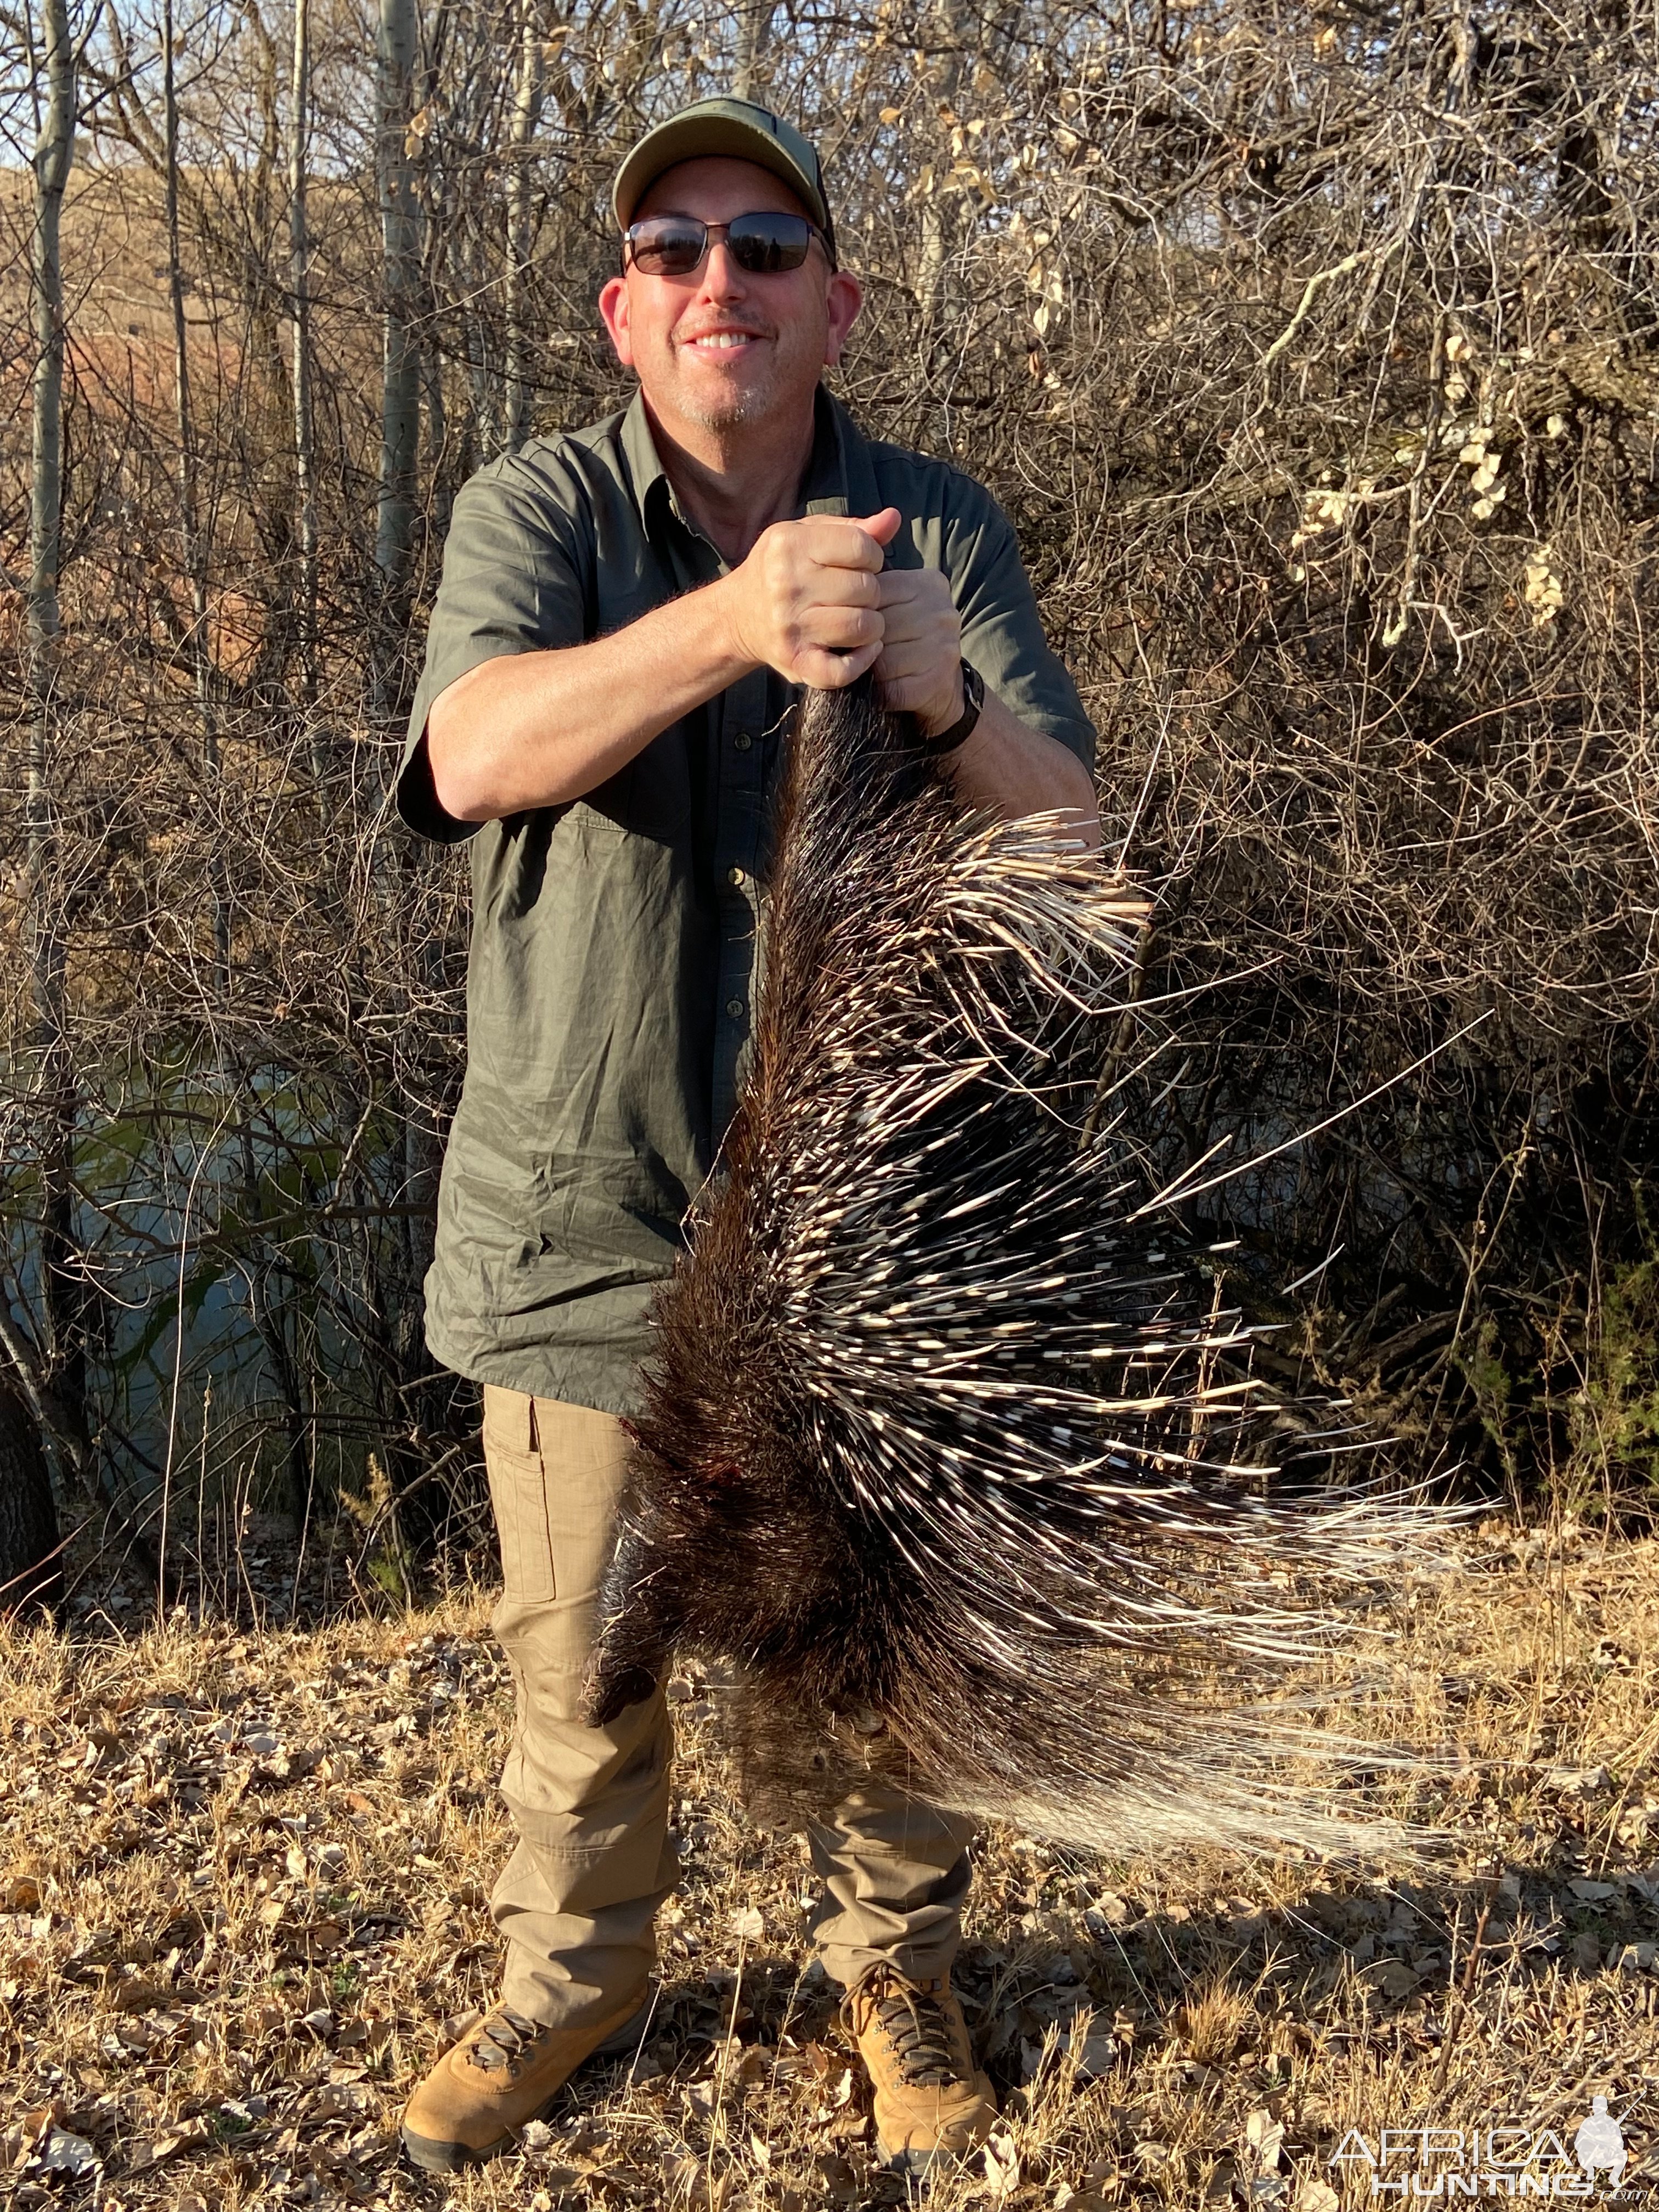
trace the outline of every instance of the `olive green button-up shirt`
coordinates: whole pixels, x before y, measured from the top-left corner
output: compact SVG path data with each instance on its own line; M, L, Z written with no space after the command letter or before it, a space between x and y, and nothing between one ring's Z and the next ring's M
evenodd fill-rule
M457 497L398 789L399 811L416 831L446 842L471 836L473 914L468 975L466 1073L441 1175L435 1259L426 1281L428 1344L439 1360L470 1378L621 1413L636 1409L650 1295L672 1268L687 1208L705 1177L735 1102L748 1045L756 934L768 862L768 814L793 690L771 672L758 670L665 729L618 774L580 799L471 829L437 805L423 741L430 702L460 675L496 654L573 645L615 630L724 573L725 562L680 512L638 398L625 413L499 460L474 476ZM1015 715L1093 762L1094 734L1069 676L1047 647L1010 523L984 489L951 466L863 436L840 404L820 392L817 435L799 512L866 516L891 504L904 516L888 564L943 569L962 617L964 653Z

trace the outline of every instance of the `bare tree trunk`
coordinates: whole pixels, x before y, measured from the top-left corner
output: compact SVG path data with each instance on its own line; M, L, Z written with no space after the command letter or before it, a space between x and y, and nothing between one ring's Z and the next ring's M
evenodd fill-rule
M531 414L530 343L526 326L527 276L532 246L531 171L534 137L539 123L543 98L543 46L537 0L523 0L518 69L509 130L507 237L506 448L517 453L529 432Z
M179 451L179 526L185 569L191 596L190 663L202 731L204 799L210 807L222 807L219 745L213 696L206 543L200 524L198 458L191 394L188 336L180 246L176 39L173 0L164 0L162 13L163 81L164 213L167 241L168 290L175 358L175 408ZM215 963L222 990L228 994L230 955L229 902L222 864L226 844L222 822L210 820L207 839Z
M758 99L759 64L769 43L775 8L772 0L747 0L739 15L738 54L732 88L736 97L750 100Z
M55 1608L63 1592L57 1516L47 1464L38 1425L21 1397L0 1385L0 1613Z
M307 716L313 717L312 748L321 804L326 763L318 757L314 717L317 693L318 534L311 371L307 174L310 114L309 0L295 0L290 113L289 176L289 270L292 301L292 384L297 525L301 566L299 639L301 670L301 696Z
M66 1023L64 922L57 879L58 815L53 781L53 746L61 618L59 592L63 499L62 404L64 338L60 239L62 204L72 156L76 111L76 70L65 0L42 0L45 97L34 161L35 191L32 246L32 305L36 356L33 383L32 475L26 661L31 715L26 809L27 897L33 934L31 964L40 1075L41 1338L49 1381L52 1439L84 1483L92 1480L86 1407L85 1288L77 1240L73 1171L77 1103Z
M452 460L448 452L448 428L444 386L445 355L435 343L422 351L422 385L425 414L426 453L429 486L429 527L436 542L441 543L447 534L453 495Z
M410 138L412 87L417 43L416 0L380 0L378 57L378 162L382 225L384 301L381 457L376 544L385 611L383 651L377 655L377 708L385 712L392 706L391 661L400 647L411 543L419 408L419 346L414 326L418 307L419 265L418 211L413 187Z
M60 241L62 202L72 155L75 84L65 0L44 0L46 101L34 161L35 204L33 235L32 300L36 356L33 387L33 468L30 530L31 570L27 621L27 673L32 710L27 804L28 854L33 927L33 975L37 1014L50 1043L62 1039L64 947L49 877L56 847L51 738L61 617L58 586L62 529L62 392L64 343Z

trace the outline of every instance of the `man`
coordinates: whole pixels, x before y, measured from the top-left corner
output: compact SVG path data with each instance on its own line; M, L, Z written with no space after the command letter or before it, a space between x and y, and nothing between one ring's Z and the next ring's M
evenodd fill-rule
M404 2142L417 2164L444 2172L502 2149L588 2056L637 2040L653 1962L652 1917L677 1878L667 1826L669 1729L662 1689L604 1730L583 1724L580 1692L641 1364L649 1351L644 1316L732 1111L744 1064L767 817L793 686L836 687L873 668L890 704L912 712L959 797L1010 814L1073 809L1079 834L1097 842L1091 729L1069 678L1046 647L1010 526L985 491L950 467L866 440L818 382L838 358L861 302L857 278L840 268L817 154L790 126L750 103L720 99L683 111L633 149L614 187L623 266L599 295L606 331L640 389L627 413L487 467L458 498L398 794L406 820L434 838L474 836L467 1075L444 1167L427 1331L436 1356L484 1386L484 1445L506 1584L494 1621L515 1678L519 1723L502 1781L520 1841L491 1901L507 1951L501 2002L420 2085L404 2116ZM969 1825L897 1793L869 1790L810 1838L823 1893L812 1931L873 2082L883 2154L915 2169L984 2140L996 2110L948 1982L968 1877Z

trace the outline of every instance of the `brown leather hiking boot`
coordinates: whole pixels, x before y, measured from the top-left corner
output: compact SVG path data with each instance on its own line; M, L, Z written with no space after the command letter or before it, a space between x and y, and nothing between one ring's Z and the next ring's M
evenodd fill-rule
M620 2053L640 2037L646 2008L634 1996L623 2009L586 2027L566 2029L540 2026L505 2005L496 2007L447 2051L415 2092L404 2114L401 2142L413 2164L429 2172L449 2172L488 2160L508 2148L524 2125L543 2115L571 2075L591 2055Z
M991 2082L976 2067L962 2010L946 1980L912 1983L889 1965L875 1966L848 1994L842 2014L873 2083L875 2125L878 2153L890 2166L913 2173L925 2173L937 2160L963 2155L986 2142L999 2113Z

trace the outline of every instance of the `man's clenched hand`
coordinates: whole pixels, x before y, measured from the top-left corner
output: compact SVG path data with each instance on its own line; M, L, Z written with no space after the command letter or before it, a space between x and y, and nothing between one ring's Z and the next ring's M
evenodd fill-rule
M915 714L925 734L932 736L948 728L963 712L960 619L946 577L939 569L921 568L886 570L878 579L884 641L874 665L887 708Z
M830 690L849 684L875 664L885 644L884 550L901 525L900 511L891 507L864 520L818 516L775 524L763 532L747 557L719 587L725 594L738 650L751 665L768 665L791 683Z

